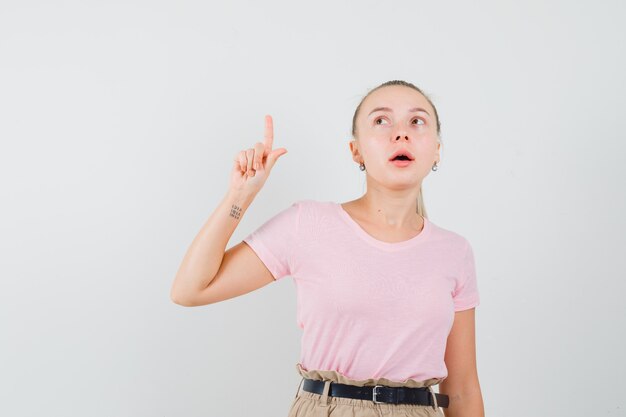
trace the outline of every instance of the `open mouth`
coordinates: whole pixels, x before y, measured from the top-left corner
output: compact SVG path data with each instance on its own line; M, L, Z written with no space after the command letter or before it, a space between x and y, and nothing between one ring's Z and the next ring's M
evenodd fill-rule
M391 163L398 167L405 167L409 165L410 165L413 160L412 156L408 153L398 152L395 156L390 159Z
M391 156L388 160L392 162L399 161L410 161L414 160L414 156L410 153L408 149L406 149L398 148Z
M412 160L395 159L390 161L390 163L394 164L396 166L400 167L404 167L409 165L413 162Z
M404 155L402 154L397 156L390 160L393 161L410 161L414 160L410 158L406 155Z

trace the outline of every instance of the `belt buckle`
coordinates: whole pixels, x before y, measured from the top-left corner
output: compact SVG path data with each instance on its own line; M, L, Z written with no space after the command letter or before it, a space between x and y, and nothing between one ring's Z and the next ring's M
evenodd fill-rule
M373 394L372 398L373 402L378 404L382 403L386 403L383 401L377 401L376 396L377 395L376 388L379 387L383 387L383 385L375 385L373 389Z

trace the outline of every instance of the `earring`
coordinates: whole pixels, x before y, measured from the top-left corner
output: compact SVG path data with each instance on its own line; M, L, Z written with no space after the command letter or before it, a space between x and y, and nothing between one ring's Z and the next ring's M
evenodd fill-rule
M436 160L432 167L432 171L437 171L438 168Z
M366 169L364 164L365 163L361 162L359 167L361 171L364 171Z

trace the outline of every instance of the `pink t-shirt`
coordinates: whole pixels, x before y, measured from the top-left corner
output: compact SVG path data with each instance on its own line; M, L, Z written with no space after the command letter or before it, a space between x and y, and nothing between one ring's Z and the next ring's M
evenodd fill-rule
M439 227L426 218L423 230L411 239L395 243L383 242L368 234L338 203L307 200L297 201L268 220L243 240L252 248L277 280L290 275L295 282L297 299L297 324L302 330L300 363L305 370L334 370L352 379L384 378L401 382L411 379L420 381L432 378L446 378L448 373L444 360L446 342L454 320L454 312L479 306L479 300L473 252L469 242L459 234Z

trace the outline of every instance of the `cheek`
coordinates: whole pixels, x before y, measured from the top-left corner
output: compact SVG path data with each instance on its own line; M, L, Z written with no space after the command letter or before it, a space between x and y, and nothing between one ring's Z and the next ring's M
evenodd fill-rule
M361 136L359 140L362 151L365 152L372 153L377 151L380 149L384 149L388 150L389 142L387 136L378 132L369 131Z
M388 140L384 137L380 137L370 136L367 142L364 147L367 153L371 155L386 155L389 151L389 144Z
M437 149L437 141L436 137L434 137L429 133L425 133L423 134L419 134L416 138L416 147L426 154L431 155L435 153Z

